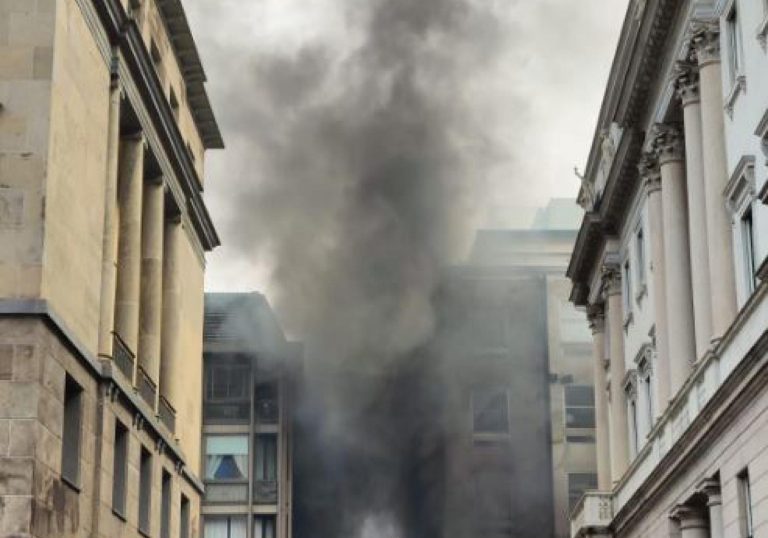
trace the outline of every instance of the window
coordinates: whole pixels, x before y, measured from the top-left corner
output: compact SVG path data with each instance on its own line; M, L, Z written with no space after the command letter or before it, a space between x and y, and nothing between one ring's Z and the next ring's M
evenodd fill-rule
M276 520L275 516L255 516L253 524L253 538L276 538Z
M244 435L211 435L206 437L206 471L205 476L206 480L225 481L246 481L248 476L248 437Z
M162 57L159 49L156 44L154 40L150 44L150 56L154 66L159 76L160 74L160 70L162 62Z
M186 496L182 494L180 504L180 517L179 538L190 538L190 504L189 500Z
M138 528L141 533L148 537L150 530L151 504L152 461L152 455L146 448L142 447L140 461L139 492L139 511Z
M277 434L257 434L255 445L255 480L264 481L275 481L277 472Z
M206 516L204 521L203 538L246 538L247 530L247 520L245 516Z
M640 376L640 388L641 390L640 397L642 401L644 413L643 422L643 430L640 434L644 437L648 435L652 426L654 419L654 405L652 391L652 385L653 381L652 376L652 371L649 366L644 366Z
M172 110L173 115L178 123L179 117L179 109L180 109L178 100L174 91L171 87L169 97L169 103Z
M622 295L623 299L624 317L628 320L632 310L632 293L631 270L631 264L629 259L624 261L622 272L623 272L622 279L623 292Z
M592 473L568 473L568 485L569 505L571 510L573 509L584 493L585 491L597 488L597 475Z
M484 467L475 471L473 476L475 489L474 506L474 511L477 521L481 525L491 525L495 526L503 522L509 522L512 518L512 506L511 491L512 477L502 469L488 467Z
M205 374L205 398L204 411L206 421L210 423L247 423L250 419L250 413L249 409L251 400L250 387L250 367L248 363L237 360L225 360L218 357L212 358L207 356Z
M638 284L642 289L645 285L646 278L645 267L646 262L645 251L645 246L644 231L641 226L637 231L635 239L635 244L636 264Z
M729 65L729 70L731 83L736 83L738 76L742 74L742 68L741 32L736 3L735 1L726 19L728 53Z
M472 396L473 422L473 429L475 433L509 433L509 424L508 395L505 388L485 388L474 390Z
M113 511L124 518L126 515L126 485L129 433L128 428L124 426L121 422L115 421L114 444L113 471L113 490L112 505Z
M170 521L171 487L171 476L164 468L162 472L161 491L161 523L160 534L161 538L170 538Z
M565 385L565 420L567 428L595 428L594 394L593 387L586 385Z
M750 206L744 213L741 218L741 234L742 242L744 275L746 289L749 295L754 291L756 283L756 276L755 243L752 208Z
M62 467L61 474L63 479L72 486L79 487L80 474L82 411L82 388L67 374L65 382L64 408L62 442Z
M738 504L741 533L741 538L752 538L754 535L754 531L752 507L752 500L750 480L748 470L744 469L737 477L738 487Z
M278 391L277 383L273 382L257 384L255 391L255 411L257 422L264 424L273 424L277 423L279 418Z
M633 457L637 455L639 447L639 431L638 414L636 398L634 394L628 394L627 397L629 427L630 445L629 447L631 456Z

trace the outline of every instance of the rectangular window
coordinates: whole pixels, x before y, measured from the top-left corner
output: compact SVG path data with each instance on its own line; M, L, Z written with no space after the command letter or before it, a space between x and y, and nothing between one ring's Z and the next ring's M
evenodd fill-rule
M564 389L566 428L595 428L594 394L593 387L586 385L566 385Z
M509 433L509 420L508 397L507 390L501 386L496 388L491 388L475 389L472 394L473 426L474 433Z
M637 402L628 395L628 398L629 430L630 453L632 457L636 456L639 449L639 434L638 429L639 425L638 421Z
M262 481L275 481L277 478L277 434L257 434L255 444L255 480Z
M208 435L206 439L206 471L205 476L206 480L225 481L244 481L248 479L248 437L244 435Z
M171 476L164 468L162 472L161 493L161 523L160 534L161 538L170 538L170 522L171 500Z
M622 277L623 291L623 297L624 317L628 316L632 309L632 293L631 270L630 260L628 258L623 265L623 273Z
M644 231L642 227L636 233L635 251L636 253L636 263L638 282L641 286L645 284L646 277L645 270L645 248Z
M253 538L276 538L276 520L275 516L254 516L253 534Z
M250 386L251 373L249 364L237 358L228 360L218 356L208 356L205 361L205 399L204 406L205 420L209 423L248 423L250 419L251 393ZM206 324L211 320L206 315Z
M169 95L169 103L172 110L173 115L177 122L179 121L180 106L174 90L171 87Z
M735 1L726 19L727 31L727 38L730 78L732 83L736 83L736 79L742 72L741 29L737 9Z
M246 516L206 516L204 520L203 534L203 538L246 538L247 532L247 521Z
M141 448L139 485L139 508L138 529L144 536L149 536L150 529L151 507L152 460L152 456L150 451L143 447Z
M641 378L641 383L642 397L644 401L645 418L643 435L647 435L651 430L654 420L654 407L652 387L652 374L649 369L648 371L644 372Z
M120 421L115 421L114 444L113 473L113 496L112 503L113 511L125 518L126 514L126 485L128 454L129 430Z
M753 221L753 215L751 207L746 210L741 219L741 233L743 253L744 276L747 293L750 294L754 291L756 284L756 278L755 274L756 270L754 230Z
M79 487L80 475L82 412L83 401L82 389L73 378L67 375L65 382L64 408L62 440L62 465L61 476L66 482L75 487Z
M182 494L180 504L180 515L179 538L190 538L190 504L189 500L186 496Z
M741 534L741 538L752 538L754 534L751 487L749 474L747 468L737 476L738 486L738 503Z
M569 504L572 510L576 504L583 495L585 491L595 489L597 488L597 475L592 473L568 473L568 482Z
M261 424L274 424L278 422L279 417L278 394L278 388L277 383L273 382L261 383L256 385L255 394L255 411L257 422Z

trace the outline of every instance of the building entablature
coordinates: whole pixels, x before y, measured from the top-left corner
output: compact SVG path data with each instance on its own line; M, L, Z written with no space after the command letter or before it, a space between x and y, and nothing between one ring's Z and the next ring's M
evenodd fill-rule
M112 68L113 83L117 84L136 115L148 147L152 150L167 185L173 196L183 221L188 221L195 232L194 237L201 250L209 251L219 245L220 241L202 197L202 183L177 124L135 20L130 17L118 0L102 0L96 1L78 0L88 19L94 22L97 16L104 31L93 31L105 62Z

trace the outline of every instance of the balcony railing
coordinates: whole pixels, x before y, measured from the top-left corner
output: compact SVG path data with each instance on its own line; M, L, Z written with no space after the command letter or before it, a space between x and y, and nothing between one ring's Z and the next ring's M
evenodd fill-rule
M135 356L134 354L120 337L117 333L113 333L113 348L112 355L113 361L117 367L127 379L131 382L133 381L133 375L135 360Z
M141 367L138 367L137 384L137 389L139 394L142 398L146 402L154 409L157 392L157 385Z
M576 506L571 515L571 538L578 538L589 536L591 532L607 529L611 522L613 514L611 496L610 492L587 491Z
M158 414L161 422L167 427L170 432L175 433L176 415L176 411L167 400L166 398L161 395L159 399Z

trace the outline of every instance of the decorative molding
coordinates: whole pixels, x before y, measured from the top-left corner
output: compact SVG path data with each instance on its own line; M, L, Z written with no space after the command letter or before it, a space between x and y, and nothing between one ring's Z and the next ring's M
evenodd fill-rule
M683 161L684 157L684 146L683 137L680 129L676 124L666 123L657 123L652 126L650 137L650 143L652 150L658 158L659 166L662 166L671 162Z
M637 400L637 394L638 374L637 369L628 369L622 381L622 386L626 395L629 400Z
M760 45L764 51L768 51L768 14L767 12L762 21L759 25L756 31L756 37Z
M726 202L726 206L733 215L740 214L746 206L752 203L756 197L755 176L754 172L755 164L755 157L752 155L746 155L741 157L725 189L724 194Z
M661 189L661 179L659 163L657 157L653 152L648 151L643 153L637 165L639 175L642 179L645 190L648 195Z
M768 109L766 109L757 126L754 134L760 138L761 144L761 149L763 153L766 158L765 164L768 165Z
M692 43L699 66L703 67L712 63L720 62L720 28L717 20L709 20L705 21L693 21L691 25Z
M601 269L601 273L602 287L603 291L606 296L619 295L622 293L622 288L621 284L622 280L621 269L619 265L609 264L604 264Z
M741 93L746 93L746 77L742 74L738 74L735 78L735 80L729 93L726 97L724 103L724 108L730 119L733 119L733 113L736 101Z
M681 102L683 107L700 102L700 86L698 68L697 64L687 61L677 61L673 70L673 73L677 95Z
M605 311L604 304L592 304L587 307L587 316L590 328L593 334L603 333L605 329Z

